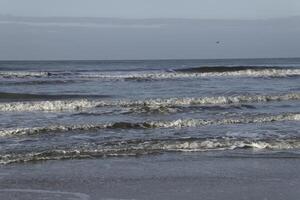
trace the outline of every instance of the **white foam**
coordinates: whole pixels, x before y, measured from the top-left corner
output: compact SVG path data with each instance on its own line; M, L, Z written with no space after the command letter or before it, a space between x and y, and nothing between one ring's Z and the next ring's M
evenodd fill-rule
M227 96L207 97L185 98L179 98L159 99L147 100L143 102L136 102L136 104L143 105L161 105L165 106L170 105L186 105L219 104L228 104L237 103L258 102L277 101L296 100L300 100L300 93L289 93L291 94L277 95L254 95L250 96L250 95L245 96L241 95L237 96Z
M231 150L241 148L265 149L274 149L272 150L281 149L290 149L299 148L300 146L300 141L290 140L271 140L269 141L248 139L240 140L228 138L223 138L225 139L210 139L202 141L200 140L191 141L187 141L181 142L183 141L176 142L166 143L162 146L164 150L173 151L197 151L218 150Z
M14 112L35 111L53 111L74 110L80 110L80 109L96 107L101 102L94 102L83 99L81 100L67 100L47 101L42 101L22 102L4 103L0 103L0 111L5 112Z
M179 152L190 152L216 150L231 150L245 148L279 150L284 150L300 148L300 140L296 138L292 139L272 139L272 140L249 138L209 138L205 139L197 138L179 138L177 139L171 139L139 140L132 140L119 142L119 141L107 143L103 145L100 144L88 146L74 147L66 149L51 149L37 152L33 152L21 154L10 154L0 155L0 164L7 164L17 162L23 162L49 160L83 158L87 158L103 156L129 156L142 154L146 154L154 152L170 152L174 151Z
M239 118L229 118L217 120L195 119L180 119L172 121L159 121L139 122L135 123L125 122L121 122L101 124L94 124L72 125L56 125L44 127L18 128L4 129L0 130L0 136L28 135L44 133L55 132L82 131L81 130L105 129L110 128L116 129L118 128L123 129L142 128L178 128L197 127L211 125L241 124L258 123L278 122L285 121L300 121L300 113L284 113L286 114L274 115L258 116Z
M7 78L17 78L34 77L47 77L49 76L49 72L37 72L21 71L0 71L0 77Z
M141 106L147 107L150 109L152 109L170 106L198 105L203 105L210 104L214 105L223 104L232 104L247 103L256 102L279 101L296 100L300 100L300 93L289 93L291 94L275 95L266 95L228 96L205 97L187 98L179 98L157 99L150 99L142 101L128 100L112 100L108 101L100 100L102 101L82 99L78 100L67 100L45 101L18 102L6 103L0 103L0 112L21 112L44 111L73 111L92 108L104 106L136 107Z
M83 74L79 77L86 78L91 78L108 79L119 80L130 79L134 80L162 79L169 79L188 78L211 77L235 76L248 77L277 77L296 76L300 76L300 69L264 69L260 70L250 69L245 70L241 70L226 72L210 72L194 73L172 72L157 72L131 73L121 74L95 73Z
M183 120L181 119L173 121L155 122L149 122L149 123L152 127L159 128L178 128L191 127L195 127L209 125L215 125L234 124L238 124L245 123L245 124L252 123L263 123L277 121L277 122L282 121L300 121L300 114L296 113L290 113L286 114L276 115L257 117L233 118L230 118L218 120L211 120L195 119L191 119Z
M120 72L91 72L83 72L79 73L67 72L55 72L55 73L43 71L42 72L36 71L0 71L0 77L5 78L19 78L42 77L52 77L49 75L55 75L55 77L60 75L66 77L70 77L74 79L79 79L83 78L85 79L89 78L94 79L121 80L149 80L172 79L190 78L213 77L224 77L228 76L239 77L279 77L296 76L300 76L300 69L277 69L271 68L269 69L251 69L222 72L202 72L196 73L174 72Z

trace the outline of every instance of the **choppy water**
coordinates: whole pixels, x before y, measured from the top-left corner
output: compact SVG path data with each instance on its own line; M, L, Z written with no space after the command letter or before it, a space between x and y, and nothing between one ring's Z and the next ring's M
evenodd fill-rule
M151 61L30 61L0 61L0 164L16 162L57 159L91 158L109 156L142 155L167 152L228 150L235 151L246 149L258 154L262 152L270 154L285 153L298 155L300 146L300 59L247 59L243 60L173 60Z

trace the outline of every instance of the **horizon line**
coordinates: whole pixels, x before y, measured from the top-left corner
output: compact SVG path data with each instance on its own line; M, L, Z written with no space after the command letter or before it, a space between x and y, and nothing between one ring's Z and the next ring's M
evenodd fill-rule
M16 18L20 17L21 18L66 18L72 18L77 19L82 18L89 19L87 18L94 19L108 19L127 20L157 20L161 19L166 20L212 20L212 21L216 20L227 21L225 20L240 21L246 21L265 20L283 19L287 19L300 17L300 15L294 15L283 17L275 17L255 18L202 18L182 17L135 17L137 18L129 17L115 17L109 16L111 17L103 16L35 16L23 15L3 14L0 13L0 18L3 17L7 17Z

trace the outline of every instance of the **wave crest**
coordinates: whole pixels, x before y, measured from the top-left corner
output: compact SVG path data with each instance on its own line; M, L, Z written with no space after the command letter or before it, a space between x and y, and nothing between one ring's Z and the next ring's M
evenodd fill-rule
M52 78L87 79L95 79L118 80L126 80L130 81L135 80L150 80L173 79L190 78L213 77L224 77L228 76L241 77L281 77L296 76L300 76L300 69L296 68L291 68L267 67L263 68L257 67L201 67L199 68L181 69L170 71L153 72L149 71L143 72L113 72L115 73L107 72L90 72L86 71L80 72L65 71L57 72L49 72L45 71L41 72L37 71L0 71L0 77L8 79L11 78Z
M291 94L275 95L266 95L226 96L207 97L185 98L154 99L145 100L143 101L127 100L105 101L81 99L79 100L67 100L45 101L20 102L6 103L0 103L0 112L20 112L43 111L73 111L92 108L107 106L134 107L143 107L142 109L146 111L149 110L155 110L159 109L164 110L168 110L176 112L177 111L170 108L164 108L167 107L177 106L192 105L208 105L231 104L235 104L257 102L280 101L296 100L300 100L300 93L289 93Z
M218 150L229 150L249 148L256 149L283 150L300 148L300 141L298 138L290 139L269 139L233 138L221 137L223 138L208 138L204 139L196 138L163 139L141 140L131 140L119 142L120 141L98 144L94 144L70 148L68 149L46 150L38 152L23 153L17 154L18 153L0 155L0 164L7 164L17 162L39 161L43 160L74 159L91 158L109 156L132 156L155 153L174 152L187 152Z
M233 71L213 72L203 72L199 73L191 72L193 73L181 72L164 72L140 73L118 74L83 74L79 76L82 78L96 78L100 79L119 80L149 80L172 79L190 78L213 77L224 77L228 76L245 77L281 77L296 76L300 76L300 69L277 69L271 68L273 69L263 69L261 70L249 69Z
M57 132L80 131L84 130L85 131L101 129L137 129L160 128L180 128L197 127L211 125L241 124L258 123L280 122L283 121L300 121L300 113L284 113L286 114L272 115L258 116L239 118L228 118L216 120L196 119L180 119L172 121L159 121L139 122L135 123L129 122L119 122L99 124L68 125L56 125L44 127L21 128L5 129L0 130L0 136L12 136L31 135L44 133Z
M36 78L47 77L51 76L51 73L49 72L38 72L22 71L0 71L0 77L5 78L26 78L31 77Z

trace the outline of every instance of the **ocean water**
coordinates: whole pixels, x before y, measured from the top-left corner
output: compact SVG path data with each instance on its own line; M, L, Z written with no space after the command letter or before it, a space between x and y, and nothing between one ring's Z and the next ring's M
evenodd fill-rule
M217 151L228 155L249 156L281 156L298 157L300 145L300 59L228 59L226 60L168 60L134 61L0 61L0 164L62 159L100 159L111 156L134 156L154 154L163 154L169 152L183 152L187 153Z

